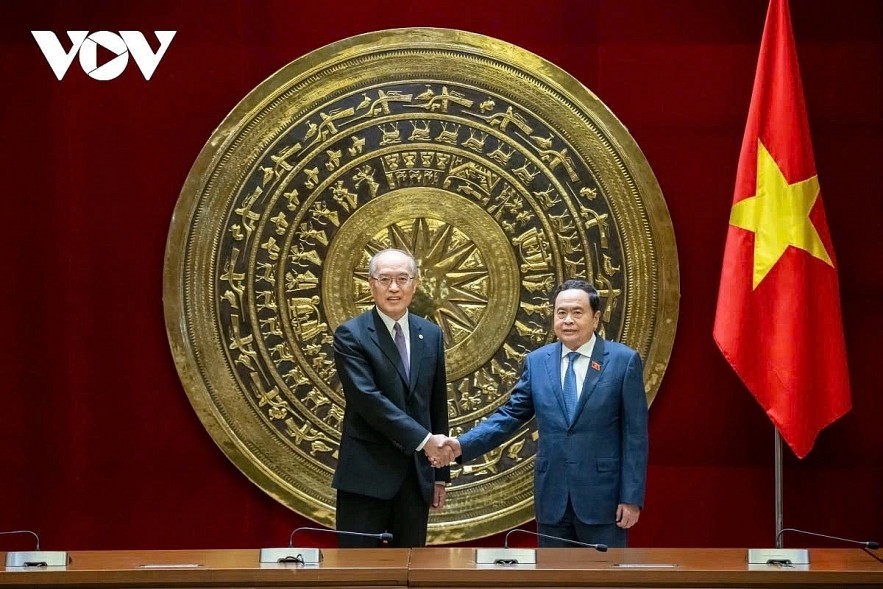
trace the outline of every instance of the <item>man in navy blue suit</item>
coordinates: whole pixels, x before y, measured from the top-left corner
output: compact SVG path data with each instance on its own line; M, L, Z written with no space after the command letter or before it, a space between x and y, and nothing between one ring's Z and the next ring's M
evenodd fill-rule
M637 522L643 507L648 450L648 409L644 389L641 360L636 351L624 345L603 339L595 334L600 318L600 297L592 285L582 280L567 280L550 295L554 313L554 332L559 340L527 354L522 374L508 401L486 420L458 438L450 438L445 442L462 461L469 461L491 450L506 440L531 418L536 417L539 436L534 479L535 507L538 533L555 537L619 547L627 546L627 530ZM568 543L541 537L538 545L545 547L565 547Z
M450 449L441 444L449 432L444 345L441 330L434 324L407 312L417 287L417 267L413 257L401 250L389 249L375 253L369 264L369 285L376 307L338 326L334 335L334 360L346 401L338 463L332 484L337 491L336 522L338 530L377 534L386 531L393 533L392 546L411 547L425 545L429 507L440 508L444 505L449 474L447 465L452 458ZM374 539L340 535L338 541L340 547L371 547L380 544Z

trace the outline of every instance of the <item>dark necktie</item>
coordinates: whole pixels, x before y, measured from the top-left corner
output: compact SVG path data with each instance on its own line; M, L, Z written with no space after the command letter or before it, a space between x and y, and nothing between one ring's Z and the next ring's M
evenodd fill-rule
M569 352L567 355L568 363L565 374L563 386L563 390L568 417L568 420L572 422L576 407L577 401L577 389L576 376L574 368L574 362L581 355L577 352Z
M406 378L410 379L409 372L409 358L406 344L401 326L398 322L395 322L394 327L394 341L400 355Z

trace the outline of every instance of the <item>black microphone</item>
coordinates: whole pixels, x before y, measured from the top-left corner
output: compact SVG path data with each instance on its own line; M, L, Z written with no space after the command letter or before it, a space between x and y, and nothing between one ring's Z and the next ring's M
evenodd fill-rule
M786 532L792 532L848 543L856 544L868 549L876 550L879 549L879 543L874 541L861 541L823 534L792 528L784 528L776 534L776 544L778 545L781 535Z
M296 533L300 531L309 531L327 533L338 535L346 535L373 538L387 543L393 541L393 534L388 532L376 533L368 533L349 531L309 527L300 527L293 530L290 535L289 542L289 548L293 547L293 538Z
M30 534L35 538L36 544L35 550L38 551L40 550L40 540L38 535L34 532L30 530L16 530L12 531L4 531L0 532L0 535L28 534Z
M580 546L593 548L598 551L605 552L609 549L606 544L595 544L585 543L573 540L534 532L527 530L515 528L507 533L504 539L504 548L508 548L508 539L510 535L516 532L524 533L539 537L561 541Z

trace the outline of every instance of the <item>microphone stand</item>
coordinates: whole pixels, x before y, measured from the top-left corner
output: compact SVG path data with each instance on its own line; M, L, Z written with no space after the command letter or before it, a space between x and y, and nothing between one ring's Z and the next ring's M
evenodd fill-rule
M524 548L510 548L507 543L510 535L517 532L529 534L538 537L553 539L579 546L592 548L601 552L607 552L608 546L604 544L591 544L516 528L508 532L504 539L504 548L476 548L475 561L477 565L501 565L508 566L524 564L536 564L536 550Z
M296 532L303 528L297 528L290 533L288 546L284 548L261 548L258 561L262 564L284 564L307 565L318 565L321 561L323 557L321 550L316 547L293 547L293 538Z
M390 532L371 533L356 532L309 527L300 527L293 530L290 534L288 548L265 548L261 549L259 558L261 563L267 564L271 563L282 564L315 565L319 564L323 557L321 550L315 547L296 547L292 545L295 534L300 531L306 531L373 538L386 543L393 541L393 536Z
M34 532L29 530L0 531L0 535L31 534L35 539L36 543L34 551L13 551L7 552L5 563L6 568L32 567L64 567L72 561L66 551L46 551L40 550L40 543L39 536Z

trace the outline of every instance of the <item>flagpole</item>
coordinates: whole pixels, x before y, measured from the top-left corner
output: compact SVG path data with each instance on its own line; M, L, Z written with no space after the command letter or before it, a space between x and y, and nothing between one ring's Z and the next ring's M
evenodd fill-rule
M775 448L774 452L775 458L775 504L776 548L781 550L783 542L781 532L783 528L783 495L782 491L783 487L782 450L782 439L778 428L774 428L775 432Z
M775 517L776 535L775 548L769 549L748 549L747 560L749 564L765 564L765 565L786 563L788 565L809 565L809 549L784 549L782 536L783 524L783 470L782 466L783 458L783 438L778 428L774 428L774 446L775 498Z

